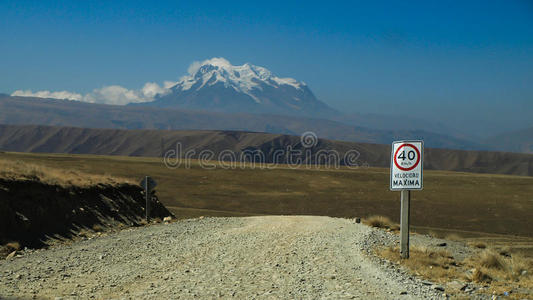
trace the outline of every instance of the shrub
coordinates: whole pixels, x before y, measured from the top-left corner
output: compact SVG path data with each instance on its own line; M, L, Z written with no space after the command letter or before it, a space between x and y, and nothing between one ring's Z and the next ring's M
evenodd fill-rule
M372 216L364 220L364 223L369 226L379 228L390 229L396 231L400 229L399 225L395 223L394 223L388 218L384 216Z
M506 264L499 254L491 250L484 250L479 257L478 261L480 265L484 267L489 269L493 269L502 270L506 268Z
M475 241L477 242L471 242L468 244L472 247L474 247L480 249L486 249L487 247L487 246L484 242L480 241Z
M96 224L92 226L92 230L96 232L100 232L104 231L104 227L98 224Z
M445 239L452 241L458 241L462 240L462 237L460 235L454 233L446 235Z
M485 282L485 283L489 283L492 281L492 277L479 269L474 269L474 271L472 275L472 281L480 283Z
M19 242L10 242L5 245L6 249L8 252L17 251L21 249L21 246Z

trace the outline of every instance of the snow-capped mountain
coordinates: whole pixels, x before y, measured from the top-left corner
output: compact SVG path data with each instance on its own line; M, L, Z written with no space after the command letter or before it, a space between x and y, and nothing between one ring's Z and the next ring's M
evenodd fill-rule
M281 78L274 75L266 68L252 65L247 63L240 66L233 66L224 58L213 58L202 62L194 64L189 68L189 75L183 77L164 94L156 96L155 101L139 104L139 105L213 111L265 113L322 117L335 115L336 111L317 99L305 83L291 78Z

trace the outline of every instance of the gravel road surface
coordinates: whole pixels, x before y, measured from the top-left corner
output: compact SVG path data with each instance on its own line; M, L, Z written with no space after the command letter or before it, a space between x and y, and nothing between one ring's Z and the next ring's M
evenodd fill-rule
M240 218L208 218L188 220L125 230L102 237L58 246L47 250L23 251L22 256L0 261L0 298L70 298L121 299L167 298L188 299L194 298L301 299L397 299L444 298L441 291L368 254L373 246L394 243L398 237L346 219L311 216L263 216Z

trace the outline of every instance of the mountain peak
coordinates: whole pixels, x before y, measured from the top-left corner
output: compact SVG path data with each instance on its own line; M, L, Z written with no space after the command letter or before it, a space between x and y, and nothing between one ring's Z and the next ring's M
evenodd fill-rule
M188 90L194 87L198 90L206 86L211 86L221 82L226 87L230 87L238 91L249 95L257 101L252 90L255 89L262 90L261 84L277 88L283 85L291 86L296 89L301 89L306 84L291 78L281 78L273 75L268 69L248 63L238 66L232 65L229 61L224 58L215 58L217 57L200 62L196 62L191 65L188 70L189 74L181 78L172 88L174 90L179 90L183 91Z
M265 113L272 113L290 115L323 116L337 113L325 104L317 99L305 83L291 78L277 77L267 68L247 63L240 65L232 65L226 58L216 57L199 62L192 63L188 70L188 75L181 77L179 81L170 87L169 92L156 97L154 101L144 105L221 111Z

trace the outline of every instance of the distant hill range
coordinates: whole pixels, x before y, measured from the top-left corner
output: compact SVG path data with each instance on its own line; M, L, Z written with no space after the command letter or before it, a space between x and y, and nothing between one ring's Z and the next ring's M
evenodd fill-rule
M499 145L499 148L505 151L516 152L529 153L533 153L533 127L526 129L503 133L490 138L484 140L483 142L488 145Z
M75 101L0 95L0 124L25 125L45 125L68 126L91 128L140 129L185 130L228 130L262 132L281 134L299 135L304 132L311 131L321 138L346 141L385 144L390 144L393 140L404 139L423 139L428 147L472 150L489 149L485 146L460 137L455 137L423 130L378 130L346 124L338 121L303 117L262 114L211 112L141 106L119 106L87 103Z
M342 158L347 151L355 150L360 154L350 165L378 167L390 167L390 145L346 142L319 139L315 145L306 149L299 136L276 134L230 131L196 131L96 129L50 126L28 126L0 125L0 149L5 151L113 155L138 156L162 156L170 150L176 150L179 142L182 153L193 150L192 158L197 158L202 151L209 150L213 152L216 158L223 150L229 150L238 157L245 151L260 151L265 154L265 162L271 162L277 150L284 150L289 147L296 150L303 150L304 156L302 161L312 162L309 158L315 157L319 151L336 150ZM480 151L467 151L426 148L424 165L426 169L533 176L533 155L527 154ZM282 158L279 163L287 163Z

